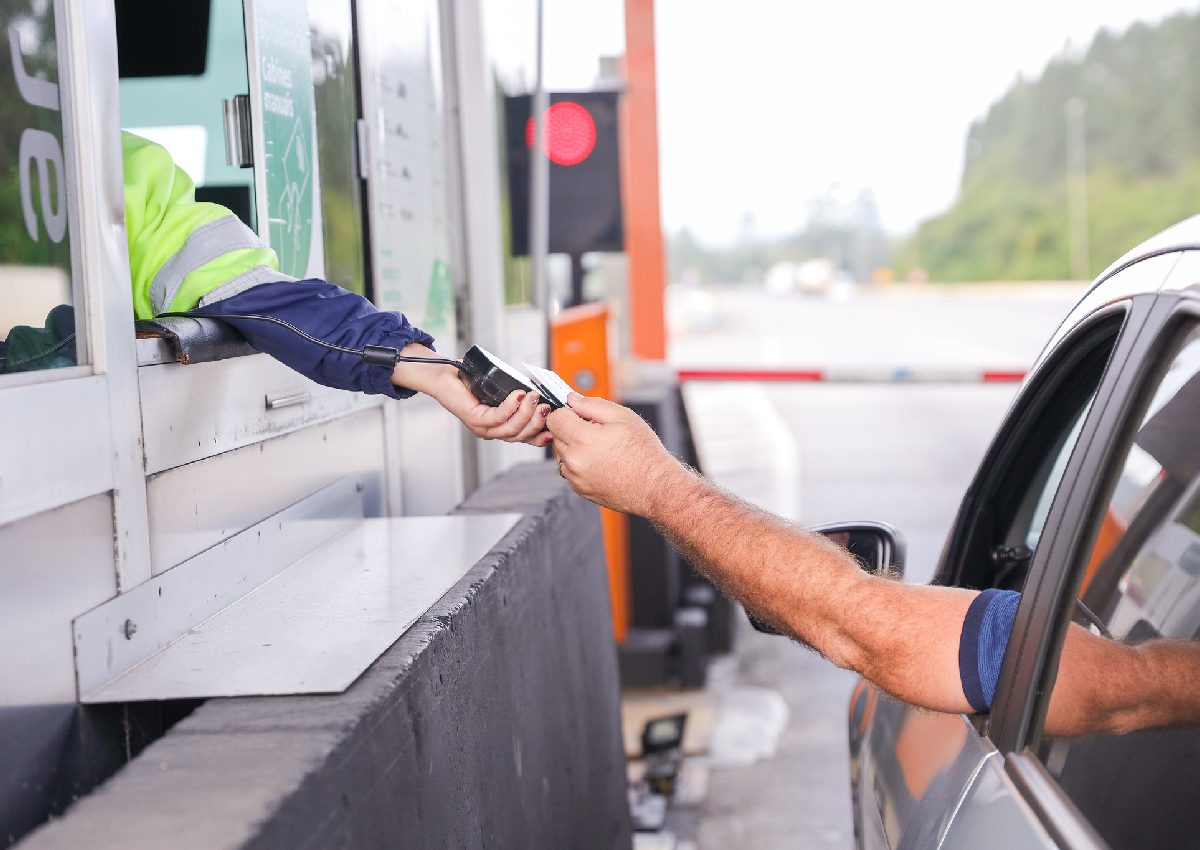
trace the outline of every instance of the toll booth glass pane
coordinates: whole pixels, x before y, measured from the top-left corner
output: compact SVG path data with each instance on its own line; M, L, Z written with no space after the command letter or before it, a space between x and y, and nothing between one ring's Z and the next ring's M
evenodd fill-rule
M3 376L78 365L87 352L76 338L74 307L80 300L73 290L72 254L68 210L69 193L65 165L63 120L60 109L59 69L53 4L36 0L0 0L0 30L5 40L4 73L0 75L0 229L0 385L7 382Z
M381 309L401 311L414 323L445 344L457 334L456 307L450 270L449 169L445 138L447 120L444 87L440 6L433 0L393 4L384 0L361 0L356 5L359 24L363 84L363 104L370 154L369 200L374 301Z
M255 230L254 169L231 166L226 160L222 101L249 92L243 5L241 0L185 0L171 3L149 4L117 0L118 54L121 77L120 89L121 127L162 145L195 183L197 200L215 202L229 209ZM145 48L147 44L175 45L175 50L163 54Z
M358 116L355 51L352 14L349 0L309 0L317 149L320 186L320 209L326 279L354 292L366 295L366 284L362 184L359 177L356 123Z
M484 20L489 62L496 96L498 147L501 158L501 203L500 216L504 254L505 304L510 305L531 304L534 298L532 264L529 257L514 254L512 242L514 215L528 216L528 205L515 203L507 165L510 146L524 144L524 138L513 139L507 128L514 108L519 104L528 111L529 97L535 89L537 77L538 0L521 0L503 4L484 3ZM528 187L518 187L517 196L527 201L529 194ZM524 121L515 121L523 127Z

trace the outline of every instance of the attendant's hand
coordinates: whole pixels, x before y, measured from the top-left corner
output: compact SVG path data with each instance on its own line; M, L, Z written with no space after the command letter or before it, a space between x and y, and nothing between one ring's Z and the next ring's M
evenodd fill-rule
M552 441L551 435L546 429L546 418L550 411L549 405L539 404L540 398L536 392L513 391L498 407L490 407L477 399L456 371L448 376L432 394L444 408L461 420L472 433L483 439L495 439L544 447Z
M401 360L393 374L393 383L424 393L434 398L448 411L459 419L476 437L524 443L539 447L547 446L553 438L545 429L546 418L550 410L549 405L539 403L540 399L536 392L513 391L498 407L491 407L477 400L454 366L406 363ZM410 345L402 353L407 356L434 357L439 355L422 346Z
M554 438L555 452L560 461L560 472L577 493L598 504L615 510L652 517L672 489L686 484L691 475L664 447L649 425L633 411L611 401L572 393L567 399L569 408L552 411L547 420L547 425Z

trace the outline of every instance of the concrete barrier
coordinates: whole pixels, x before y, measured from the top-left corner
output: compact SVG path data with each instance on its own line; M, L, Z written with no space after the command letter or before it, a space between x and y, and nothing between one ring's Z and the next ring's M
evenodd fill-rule
M551 462L515 468L474 493L459 512L518 511L525 516L504 539L343 694L324 696L221 699L206 702L90 795L17 846L29 850L53 848L213 850L229 848L524 848L629 848L631 841L619 716L617 670L597 509L570 493Z

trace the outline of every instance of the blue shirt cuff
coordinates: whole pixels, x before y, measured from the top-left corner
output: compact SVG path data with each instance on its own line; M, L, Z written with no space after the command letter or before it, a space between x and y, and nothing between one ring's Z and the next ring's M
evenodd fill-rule
M1012 629L1020 599L1020 592L991 588L983 591L973 600L964 619L959 646L959 671L964 694L975 712L984 713L991 710L1001 667Z

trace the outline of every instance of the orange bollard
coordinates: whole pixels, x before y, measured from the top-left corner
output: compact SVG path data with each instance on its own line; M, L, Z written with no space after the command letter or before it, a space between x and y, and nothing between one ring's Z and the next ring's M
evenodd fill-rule
M551 369L581 394L613 398L612 369L608 353L609 309L605 303L590 303L562 310L553 320L551 326ZM601 523L607 561L614 634L617 644L624 642L629 626L629 567L627 518L624 514L601 508Z

